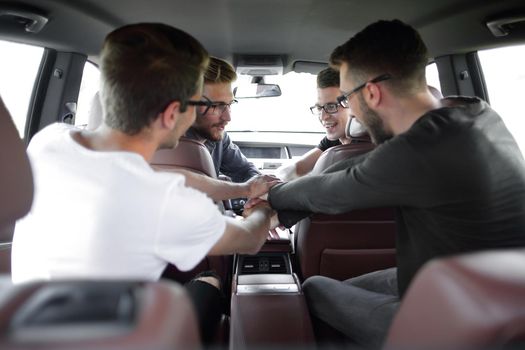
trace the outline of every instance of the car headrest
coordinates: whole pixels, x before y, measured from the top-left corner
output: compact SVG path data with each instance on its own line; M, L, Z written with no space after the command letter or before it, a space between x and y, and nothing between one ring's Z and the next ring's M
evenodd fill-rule
M435 98L439 99L443 99L443 96L440 90L439 91L436 87L429 85L428 84L428 88L431 93Z
M0 168L0 236L5 227L13 225L16 220L22 217L30 210L33 197L33 179L30 164L25 150L25 146L19 135L10 115L1 98L0 99L0 163L2 164ZM0 240L11 240L7 237L0 237Z
M350 139L361 138L365 137L369 139L368 133L366 129L363 124L362 124L354 117L350 117L347 122L345 126L345 136Z
M88 117L88 123L86 129L89 130L94 130L98 128L102 123L103 119L103 115L102 104L101 104L99 92L96 92L92 99Z
M317 161L313 169L310 174L315 175L319 174L331 165L336 163L344 159L350 158L371 151L375 146L368 140L368 142L362 142L340 145L332 147L326 150L320 157Z
M157 170L172 170L175 168L182 168L214 178L217 178L217 176L211 155L203 143L186 137L181 137L177 146L171 149L160 149L156 151L150 164Z

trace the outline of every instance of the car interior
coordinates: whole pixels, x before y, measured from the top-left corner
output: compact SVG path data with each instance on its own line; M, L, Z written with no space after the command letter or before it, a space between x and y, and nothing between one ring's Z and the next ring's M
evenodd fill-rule
M122 25L141 22L162 22L184 30L199 40L211 55L231 61L240 77L235 91L239 102L226 129L231 138L263 174L274 174L278 167L293 161L317 145L325 133L307 108L315 103L315 76L327 66L331 51L373 21L398 18L418 29L431 54L426 79L445 96L456 95L477 96L509 114L523 115L519 97L525 80L525 3L519 0L496 1L446 0L431 2L408 0L379 1L323 0L233 0L227 1L139 0L11 0L0 4L0 97L0 274L0 349L42 348L165 349L201 348L195 314L181 286L199 272L212 269L220 275L228 303L214 341L216 348L320 348L301 285L307 277L319 275L341 280L396 265L394 208L375 208L336 215L314 214L290 228L271 233L259 254L207 257L191 271L181 271L170 263L159 282L131 281L44 281L13 285L10 278L10 255L15 222L30 211L34 190L31 169L25 149L38 130L57 122L92 128L89 113L101 113L97 101L99 54L105 35ZM470 349L515 348L525 345L525 249L478 252L433 260L421 269L403 299L383 348L387 349L438 348ZM151 165L158 172L181 168L216 178L212 157L201 143L183 138L176 149L158 150ZM324 152L312 171L317 174L342 159L364 155L375 147L371 142L337 146ZM246 198L236 198L216 204L225 215L240 215ZM488 51L521 47L517 54L504 53L493 74L487 69ZM519 121L504 120L525 152L525 135ZM497 88L490 84L493 75L505 82ZM339 340L337 333L325 329L336 345ZM508 80L523 84L509 89ZM499 95L511 95L513 105Z

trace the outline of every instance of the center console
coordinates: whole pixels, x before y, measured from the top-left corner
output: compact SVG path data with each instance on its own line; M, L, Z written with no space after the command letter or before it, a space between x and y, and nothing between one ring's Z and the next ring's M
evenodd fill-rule
M316 345L312 327L305 299L301 289L301 284L292 269L290 254L293 250L290 238L286 232L280 231L278 237L274 235L265 245L257 255L238 255L235 259L235 267L232 286L230 339L230 349L239 349L266 346L276 347L289 346L299 347Z

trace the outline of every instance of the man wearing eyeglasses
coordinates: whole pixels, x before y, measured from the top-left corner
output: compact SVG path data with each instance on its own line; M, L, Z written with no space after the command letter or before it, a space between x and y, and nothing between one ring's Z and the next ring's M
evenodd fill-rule
M296 162L281 167L276 170L277 177L284 181L289 181L304 175L310 172L323 152L332 147L343 144L363 142L369 142L366 132L359 122L353 119L350 129L350 139L346 134L346 126L349 121L351 112L350 108L344 108L337 102L337 98L340 94L339 85L340 85L339 72L334 69L329 67L318 73L317 81L318 102L310 108L311 113L318 118L320 122L325 129L326 135L317 146L305 154Z
M231 178L233 182L245 182L260 174L254 164L248 161L237 146L232 142L225 130L228 123L231 119L231 105L237 102L234 98L231 85L237 78L236 72L230 64L223 60L212 56L204 77L204 85L202 105L198 107L196 120L186 134L187 137L204 142L212 157L217 174L221 173Z
M303 289L312 315L340 332L352 342L366 348L380 348L400 301L418 270L430 259L479 250L525 246L525 161L514 139L505 126L500 116L484 101L476 97L451 97L439 100L427 88L425 69L428 62L427 48L416 30L398 20L374 22L335 50L331 56L331 63L340 69L342 95L337 99L341 106L351 108L353 114L367 129L372 139L378 146L364 157L354 157L335 164L320 175L303 177L290 182L276 185L269 191L268 200L273 208L279 211L279 221L288 227L311 213L339 214L357 209L391 206L397 210L397 268L378 271L341 282L322 276L312 276L304 282Z
M196 118L195 107L202 104L202 76L208 62L208 53L196 39L178 29L159 23L140 23L125 26L115 30L106 37L101 54L101 98L104 114L103 123L95 130L80 130L68 124L58 123L46 127L33 137L28 148L35 181L35 198L30 214L16 223L12 253L12 278L15 283L37 280L80 279L158 280L168 263L175 264L181 271L192 270L205 255L255 254L264 243L270 228L271 208L264 205L246 213L246 219L239 221L222 215L208 195L189 187L188 179L179 174L153 171L149 163L157 149L174 147ZM218 279L211 276L200 276L187 285L187 291L194 303L203 342L210 342L221 316L222 305Z

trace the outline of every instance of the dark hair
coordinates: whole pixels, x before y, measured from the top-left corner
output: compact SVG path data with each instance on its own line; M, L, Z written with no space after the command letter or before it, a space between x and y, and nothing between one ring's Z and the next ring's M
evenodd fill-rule
M317 76L317 88L322 88L320 89L331 87L336 87L338 88L340 84L339 72L334 69L330 67L328 67L320 72Z
M214 83L232 83L237 79L237 75L232 65L225 61L219 58L215 57L210 57L210 61L208 66L204 74L204 82L213 84Z
M386 21L382 20L369 25L342 45L337 47L331 54L330 62L334 67L339 67L344 63L348 64L350 73L354 81L362 81L368 78L387 73L391 75L393 79L385 82L394 88L391 90L402 94L426 85L425 70L428 60L428 51L418 32L410 26L398 20Z
M167 25L155 23L142 23L124 26L112 32L106 37L101 54L101 99L103 107L105 123L109 126L130 135L135 135L154 121L162 110L172 101L180 101L182 113L186 107L185 102L197 92L202 83L202 74L207 65L209 57L207 52L199 42L187 33Z

